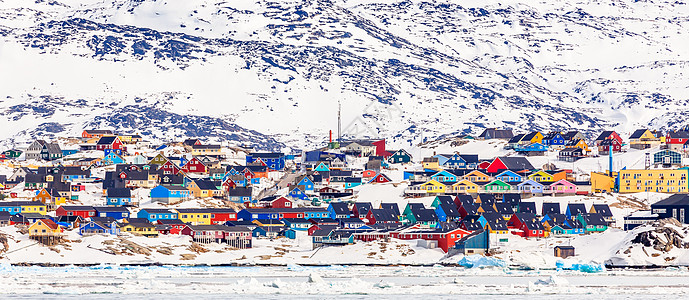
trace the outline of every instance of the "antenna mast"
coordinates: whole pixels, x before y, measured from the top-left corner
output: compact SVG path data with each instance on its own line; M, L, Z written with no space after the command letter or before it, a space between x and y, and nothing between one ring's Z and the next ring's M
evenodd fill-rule
M339 99L338 100L338 144L341 143L341 103Z

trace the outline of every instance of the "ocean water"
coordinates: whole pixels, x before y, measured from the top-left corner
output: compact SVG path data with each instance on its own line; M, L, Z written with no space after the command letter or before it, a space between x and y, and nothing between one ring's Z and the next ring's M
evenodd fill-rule
M252 297L267 299L361 299L375 297L379 299L406 299L424 297L436 299L455 299L462 295L477 299L522 299L526 296L535 299L551 299L555 295L562 299L663 299L689 298L689 272L683 268L671 268L652 270L607 270L597 273L549 270L539 271L519 271L502 268L424 267L391 266L387 267L346 266L310 267L299 266L273 267L192 267L168 266L136 267L104 265L93 267L24 267L0 265L0 297L16 299L62 299L84 296L95 299L148 299L160 297L167 299L189 299L197 296L206 299L230 299Z

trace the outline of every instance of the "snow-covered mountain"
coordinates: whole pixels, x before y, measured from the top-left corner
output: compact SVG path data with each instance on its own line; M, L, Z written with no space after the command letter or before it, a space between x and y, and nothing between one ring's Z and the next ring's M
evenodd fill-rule
M325 141L329 130L336 130L338 103L342 106L342 125L346 137L386 137L398 146L461 133L479 133L485 127L510 127L521 131L578 128L591 133L607 127L630 133L637 126L672 128L683 125L689 106L689 5L680 1L631 1L621 0L561 1L488 0L476 1L398 1L364 0L267 1L238 0L226 1L119 0L0 0L0 114L0 138L18 143L39 135L75 135L84 127L108 127L165 140L186 136L210 136L273 148L284 144L296 146Z

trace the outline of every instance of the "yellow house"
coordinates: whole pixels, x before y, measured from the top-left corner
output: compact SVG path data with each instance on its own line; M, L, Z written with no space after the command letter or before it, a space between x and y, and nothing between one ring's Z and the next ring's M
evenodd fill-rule
M64 196L54 189L48 189L42 188L33 199L34 201L43 203L44 204L52 209L59 206L66 204L67 197Z
M507 234L510 232L506 229L502 230L494 229L493 229L490 223L491 222L487 222L485 226L485 228L489 233L494 234Z
M591 172L591 191L596 193L605 192L611 192L614 190L615 182L615 178L617 177L617 173L613 173L613 176L609 176L605 173Z
M182 222L189 223L192 225L211 225L211 212L206 209L176 209L177 214L178 212L178 217Z
M568 142L565 146L568 147L573 147L582 149L583 151L587 153L591 151L588 145L585 140L581 139L579 139L577 140Z
M206 180L192 180L187 184L186 188L190 190L194 197L199 198L209 198L218 195L222 195L223 190L218 188L212 181Z
M537 182L553 182L554 180L554 176L542 170L540 170L528 176L527 178Z
M128 222L126 219L125 222L120 224L120 232L137 233L147 237L157 237L159 234L154 225L148 222Z
M168 160L167 158L160 153L159 153L148 163L151 164L162 165L166 163Z
M632 133L629 139L630 141L630 148L639 149L646 149L651 148L657 146L661 144L661 138L657 137L653 132L647 129L638 129Z
M452 192L457 193L478 193L480 186L468 180L464 179L452 185Z
M689 186L687 179L689 174L689 170L685 169L679 170L621 170L618 175L619 181L619 193L653 192L666 193L687 193Z
M222 154L220 145L194 145L192 146L192 150L191 152L193 156L208 156L206 155L215 156L220 155Z
M524 145L529 144L542 143L542 141L544 137L540 132L536 131L537 132L532 132L528 134L525 134L519 142L519 144Z
M491 181L491 177L477 170L475 170L465 175L464 174L463 178L469 181L474 182L487 182Z
M435 180L430 180L420 185L420 190L424 190L428 193L445 193L446 191L446 185Z
M38 201L22 201L20 202L21 212L24 213L37 213L42 215L46 215L47 211L46 205Z
M427 157L423 159L422 164L424 169L441 170L440 166L439 165L439 161L437 157Z
M60 227L56 223L50 219L40 219L33 223L29 228L29 237L36 237L55 236L59 235L62 231Z

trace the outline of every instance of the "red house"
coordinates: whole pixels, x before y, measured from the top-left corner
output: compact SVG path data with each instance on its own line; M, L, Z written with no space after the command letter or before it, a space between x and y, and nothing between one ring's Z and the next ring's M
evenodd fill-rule
M409 240L420 239L432 241L437 241L439 248L446 252L456 244L454 243L472 232L459 228L448 230L436 230L421 229L415 226L400 231L394 231L390 233L391 237L403 240Z
M595 143L596 146L599 146L602 141L610 139L617 140L617 141L620 145L624 142L623 141L619 134L614 131L604 131L596 138Z
M110 130L84 130L82 133L82 137L85 138L98 138L102 137L106 135L113 135L113 132Z
M55 212L57 216L79 216L83 218L87 218L96 216L96 210L91 206L60 206Z
M159 168L163 170L163 174L170 174L177 175L181 170L178 166L171 161L169 160L168 159L165 163L160 166L161 167Z
M546 231L542 223L537 220L533 221L529 220L521 224L518 230L513 230L512 232L513 234L521 236L525 238L542 238L546 236Z
M273 208L293 208L294 203L290 200L285 197L278 197L278 198L270 202L270 207Z
M620 152L622 147L620 143L615 139L608 139L601 141L598 145L598 153L604 155L609 154L609 151L612 151L612 153Z
M527 159L523 157L496 157L486 168L486 173L492 173L496 174L502 171L507 170L511 170L517 172L524 170L529 170L534 169L533 167Z
M379 173L368 182L370 183L386 183L391 181L385 174Z
M484 170L485 170L490 166L491 162L487 161L485 161L480 163L479 163L477 167L477 169Z
M362 177L365 178L370 178L374 177L377 173L376 171L372 170L365 170L364 172L363 170Z
M205 173L207 172L207 168L200 160L195 157L194 157L181 167L181 170L188 173Z
M104 136L99 139L99 140L96 145L96 150L116 149L124 151L127 149L123 146L123 144L117 136Z
M211 216L211 224L217 224L219 225L224 224L228 221L236 221L237 219L237 212L232 209L216 208L212 208L211 210L210 208Z
M157 219L157 224L162 225L167 225L171 227L166 231L163 231L159 230L159 233L164 234L177 234L177 235L181 234L181 230L185 227L188 225L187 224L178 219L159 219L158 221Z
M381 156L385 158L386 158L392 155L393 154L387 151L386 150L385 139L384 139L370 143L376 147L375 154L377 156Z

